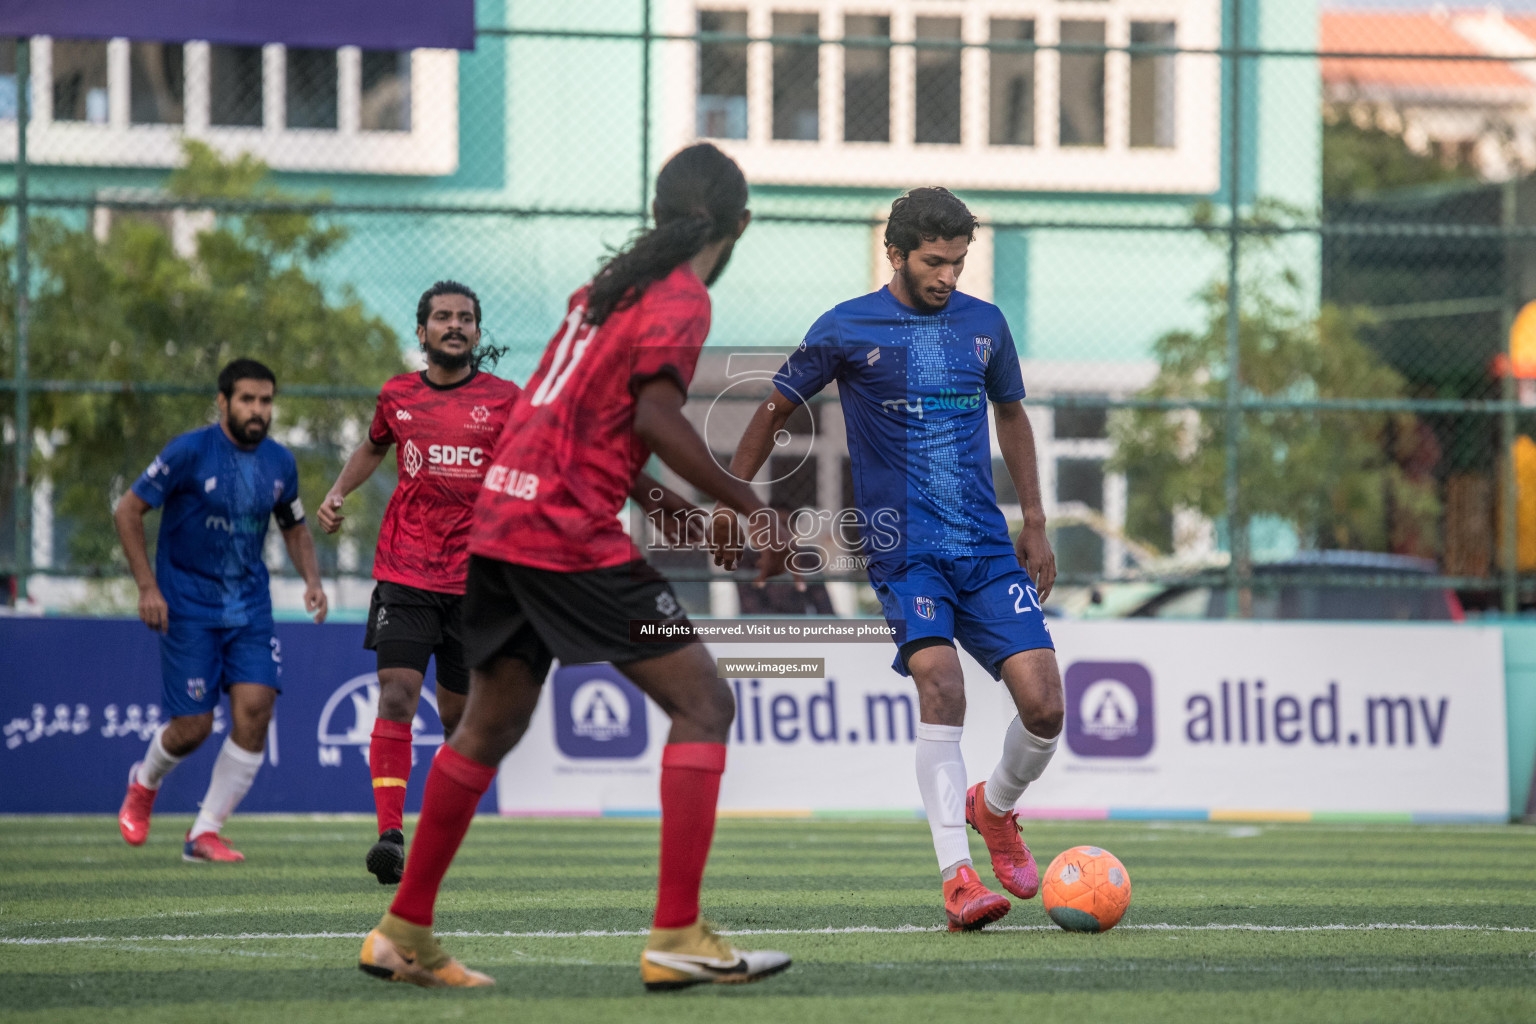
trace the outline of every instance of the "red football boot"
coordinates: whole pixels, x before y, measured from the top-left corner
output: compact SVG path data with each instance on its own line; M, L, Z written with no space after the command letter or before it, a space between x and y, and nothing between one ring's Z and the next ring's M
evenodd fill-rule
M986 889L970 866L962 866L951 880L944 883L945 908L951 932L980 930L987 923L1000 919L1012 909L1009 899Z
M119 813L119 825L122 836L129 845L140 846L146 841L149 833L152 809L158 790L149 789L136 781L140 763L136 763L130 768L128 789Z
M984 798L984 783L978 783L969 789L966 800L966 821L983 839L989 851L994 872L998 880L1008 892L1021 899L1029 899L1036 895L1039 887L1039 874L1036 862L1021 838L1017 814L1010 810L1006 815L996 815L987 805Z
M242 862L245 858L243 854L229 847L216 832L204 832L195 837L188 835L184 844L183 859L189 862Z

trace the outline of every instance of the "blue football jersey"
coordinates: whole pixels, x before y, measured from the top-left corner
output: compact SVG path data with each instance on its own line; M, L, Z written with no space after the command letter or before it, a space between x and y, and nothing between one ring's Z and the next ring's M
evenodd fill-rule
M251 451L236 446L216 423L174 438L134 484L131 490L152 507L163 507L156 554L156 577L173 620L225 627L271 622L269 579L262 555L269 520L275 513L285 528L303 521L295 458L285 447L267 438Z
M1017 353L1006 320L997 306L956 291L942 310L925 314L903 304L885 288L838 305L820 318L774 378L780 392L800 404L836 379L846 426L855 498L862 514L871 579L877 581L899 571L909 557L960 558L1013 552L1006 521L998 508L992 478L987 402L1014 402L1025 396Z

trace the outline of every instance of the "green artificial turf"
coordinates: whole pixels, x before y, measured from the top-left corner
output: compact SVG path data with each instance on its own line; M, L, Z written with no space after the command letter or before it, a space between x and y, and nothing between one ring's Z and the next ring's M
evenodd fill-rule
M185 864L179 854L186 820L167 815L142 849L124 846L111 818L0 818L0 1021L229 1022L638 1021L940 1022L985 1014L1044 1021L1536 1021L1536 830L1523 827L1065 822L1026 823L1026 835L1042 865L1063 848L1091 842L1117 853L1132 876L1134 898L1123 924L1104 935L1070 934L1049 923L1037 897L980 934L947 934L927 826L917 821L722 821L705 884L704 913L729 932L739 946L782 948L796 957L793 969L758 985L648 995L638 981L638 959L653 897L658 825L648 820L478 820L445 884L436 924L449 951L499 980L490 991L430 991L379 982L354 967L360 940L388 905L389 893L361 867L373 821L236 817L224 835L250 859L239 865ZM992 882L984 849L972 838L982 880Z

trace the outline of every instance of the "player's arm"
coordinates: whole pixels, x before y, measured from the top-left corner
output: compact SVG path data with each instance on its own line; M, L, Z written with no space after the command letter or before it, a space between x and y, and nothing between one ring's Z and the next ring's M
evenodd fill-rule
M348 459L332 487L321 503L317 515L321 526L329 535L337 532L345 518L340 509L345 497L362 485L380 465L390 447L389 443L379 444L366 437Z
M328 609L328 601L323 589L316 551L306 522L300 520L290 525L280 525L281 534L291 562L305 581L305 609L317 624L325 621Z
M1023 524L1015 545L1018 560L1034 580L1041 602L1049 595L1057 574L1055 557L1046 534L1046 523L1040 487L1035 441L1027 415L1020 401L992 403L999 447L1018 496L1023 514Z
M668 542L676 546L689 542L705 542L709 533L705 526L707 513L642 471L638 476L630 495L650 520L660 522Z
M798 406L775 388L755 411L739 442L730 464L730 475L742 481L753 480L774 449L774 438L785 425ZM728 570L734 570L740 557L740 546L716 545L715 562Z
M783 571L790 550L787 531L778 514L765 506L745 482L720 468L706 444L681 412L687 395L670 377L658 376L644 383L637 393L634 426L634 433L650 450L683 479L730 509L749 518L755 547L762 552L759 579L766 579Z
M730 467L730 474L742 480L752 480L773 451L775 437L799 406L775 388L754 413L739 442Z
M115 526L132 574L139 591L138 609L141 620L150 628L162 633L168 631L168 608L148 559L144 522L144 518L152 506L130 489L121 498L114 511Z

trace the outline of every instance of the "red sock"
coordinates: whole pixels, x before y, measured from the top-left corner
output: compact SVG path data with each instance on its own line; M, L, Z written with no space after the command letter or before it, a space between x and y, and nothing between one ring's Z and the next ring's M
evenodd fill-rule
M369 745L369 761L379 834L390 829L402 829L407 781L410 775L412 750L410 724L376 718Z
M700 918L699 893L714 830L718 793L726 757L726 745L713 743L674 743L664 747L660 787L661 805L661 840L658 897L653 924L659 928L681 928L692 924Z
M469 827L479 802L494 778L497 769L471 760L444 743L434 758L424 789L421 816L411 844L403 878L390 908L391 914L421 926L431 926L435 901L442 880Z

